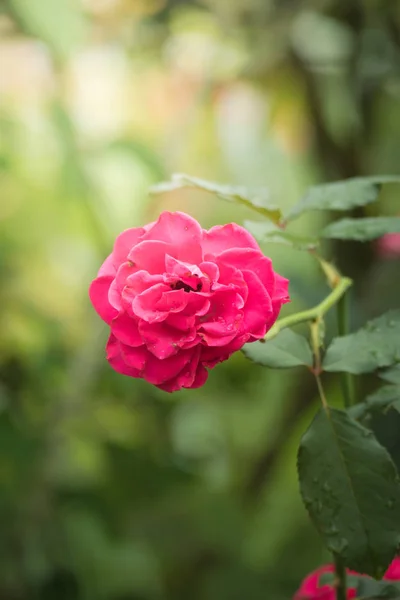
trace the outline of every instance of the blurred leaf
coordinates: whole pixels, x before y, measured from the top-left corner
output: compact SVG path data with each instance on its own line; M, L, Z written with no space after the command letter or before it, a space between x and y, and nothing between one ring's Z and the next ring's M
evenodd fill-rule
M294 21L292 32L293 45L300 56L314 67L318 65L327 69L329 65L336 64L346 61L351 54L354 43L351 30L338 20L328 17L323 14L309 10L302 10L299 15Z
M301 250L308 250L313 249L318 246L318 241L313 238L307 238L299 236L282 229L271 222L259 221L245 221L244 226L258 241L263 242L279 243L294 247L295 248Z
M400 183L400 176L376 176L365 178L356 178L315 186L310 188L302 199L294 206L286 217L286 221L291 221L303 213L312 210L332 210L345 211L355 207L362 206L375 201L378 197L380 190L381 184L388 183Z
M371 372L379 368L392 365L400 360L400 310L393 310L371 321L355 333L334 339L328 348L323 363L323 369L330 372L345 371L356 374Z
M258 364L273 368L286 368L303 365L312 367L313 363L313 358L311 349L306 339L302 336L289 329L284 329L274 338L265 342L258 341L252 343L246 344L242 350L246 357Z
M333 223L324 228L321 235L326 238L345 239L360 241L366 241L378 238L388 233L400 233L400 217L374 217L376 218L344 219Z
M108 149L113 150L120 150L124 151L138 159L151 171L155 178L159 179L165 177L165 171L161 161L158 157L155 152L153 152L149 146L137 140L126 138L122 138L113 141L109 144Z
M118 594L126 594L130 592L142 593L151 598L158 598L159 578L158 560L147 542L137 539L129 539L123 535L116 539L110 535L104 522L91 512L80 509L75 506L73 510L69 507L64 510L63 519L63 528L67 546L71 552L71 561L79 586L86 590L85 598L95 598L99 600L107 600Z
M0 506L1 510L5 504L10 503L14 506L14 499L16 494L20 493L25 494L32 483L31 476L33 468L36 466L42 449L41 441L33 435L32 431L25 431L18 426L12 418L9 413L3 412L0 416ZM0 513L0 518L4 515Z
M400 542L400 482L395 466L386 450L381 446L371 432L349 417L347 413L326 406L319 411L301 441L298 456L298 469L302 498L312 520L330 550L340 556L348 567L356 571L379 577L387 568L394 556Z
M40 600L54 600L55 597L58 600L77 600L81 597L78 584L73 574L65 570L58 570L44 583L40 593Z
M399 364L379 373L379 377L384 380L391 383L398 384L400 385L400 364Z
M151 193L162 193L174 191L183 188L194 188L217 195L221 199L243 205L261 214L275 223L279 223L282 216L280 209L269 202L268 198L269 194L265 188L254 192L242 186L231 186L214 183L194 177L183 174L173 174L171 182L167 182L161 183L151 188Z
M84 36L85 24L81 6L78 0L10 0L13 9L30 33L38 37L50 45L57 55L62 58L67 57L77 46Z

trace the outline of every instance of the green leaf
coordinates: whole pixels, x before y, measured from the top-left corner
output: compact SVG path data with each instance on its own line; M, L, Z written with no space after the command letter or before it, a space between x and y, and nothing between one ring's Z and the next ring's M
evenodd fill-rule
M391 408L400 409L400 385L384 385L375 392L366 397L364 402L357 404L349 409L349 414L356 419L360 419L369 414L376 412L386 412Z
M334 571L331 572L326 572L321 574L318 581L320 586L328 584L334 587L336 579L336 575ZM359 576L355 575L348 574L346 579L348 588L356 588L359 580Z
M28 31L50 45L55 53L62 58L67 57L78 45L82 41L85 31L85 24L81 4L78 0L11 0L11 6L15 13L20 19Z
M184 174L173 174L171 182L167 182L161 183L151 188L151 193L162 193L174 191L183 188L193 188L217 195L221 199L243 205L257 212L275 223L279 223L281 219L282 214L279 208L269 202L269 195L267 190L263 189L253 192L242 186L231 186L214 183Z
M400 385L387 385L383 386L375 392L366 397L366 403L371 407L377 407L381 408L383 406L387 410L392 407L397 408L397 405L400 401Z
M400 481L395 467L388 453L378 442L372 433L354 420L345 412L325 406L319 411L301 441L298 456L298 469L301 493L305 505L315 526L323 538L329 550L340 556L347 567L359 572L378 577L385 571L393 558L400 542Z
M295 248L301 250L308 250L316 248L318 245L318 240L310 237L310 238L303 237L290 233L271 222L261 221L245 221L244 226L258 241L263 242L279 243L294 247Z
M336 182L315 186L310 188L305 195L292 209L286 217L286 221L292 220L305 212L312 210L333 210L344 211L353 208L366 205L375 201L378 197L380 190L380 185L386 183L400 183L400 176L375 176L364 178L354 178Z
M328 348L323 363L323 369L332 372L345 371L356 374L371 372L379 368L392 365L400 360L400 310L393 310L371 321L355 333L334 339Z
M313 367L313 357L311 349L306 339L302 336L294 332L290 329L285 329L271 340L263 342L260 341L246 344L243 349L245 356L254 362L261 365L273 368L288 368L302 365Z
M394 582L380 581L365 577L359 577L357 587L357 597L360 600L374 600L372 599L381 600L391 600L400 599L400 585Z
M399 364L379 373L379 377L384 380L390 383L399 384L400 386L400 364Z
M377 217L375 218L366 218L354 219L350 218L337 221L324 228L321 235L326 238L343 239L361 241L366 241L375 239L389 233L400 233L400 217Z

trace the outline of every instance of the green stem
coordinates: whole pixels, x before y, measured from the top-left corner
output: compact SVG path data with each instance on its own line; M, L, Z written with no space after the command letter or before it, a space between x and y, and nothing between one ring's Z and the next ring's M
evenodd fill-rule
M349 331L348 320L348 299L346 296L342 296L337 305L338 332L340 336L345 336ZM355 392L354 389L354 378L350 373L344 372L341 376L341 383L345 407L347 408L351 407L354 403Z
M336 600L347 600L347 589L346 580L347 578L346 569L343 563L340 558L336 555L334 555L335 566L336 580L335 584L336 590Z
M318 305L310 309L287 316L277 321L267 333L263 340L269 340L276 336L281 330L303 322L311 321L319 319L342 298L346 291L352 284L352 280L344 277L340 279L336 286L328 296Z

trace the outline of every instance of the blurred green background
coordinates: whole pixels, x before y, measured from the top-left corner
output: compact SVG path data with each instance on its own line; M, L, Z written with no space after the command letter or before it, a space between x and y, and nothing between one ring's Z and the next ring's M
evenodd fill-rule
M148 187L178 171L222 182L268 186L273 201L286 209L313 183L372 173L400 173L400 2L387 0L1 0L0 11L0 600L290 600L303 575L327 559L298 496L295 454L299 439L317 406L315 385L309 372L264 370L248 363L240 353L213 371L203 389L171 395L113 372L103 357L107 331L89 304L87 290L119 231L151 221L163 210L186 210L206 226L250 217L248 213L205 194L186 191L150 198ZM380 256L376 244L341 244L326 246L326 255L357 280L353 293L353 326L400 303L400 261ZM277 270L291 280L292 303L285 312L317 303L328 290L312 257L271 243L265 247ZM399 193L388 185L379 203L364 210L367 215L394 214L400 210ZM301 233L315 232L330 215L307 215L296 225ZM325 379L330 399L337 403L340 388L334 376ZM377 384L373 378L359 383L359 394ZM399 423L390 433L393 447L398 441ZM335 318L331 314L327 335L335 334Z

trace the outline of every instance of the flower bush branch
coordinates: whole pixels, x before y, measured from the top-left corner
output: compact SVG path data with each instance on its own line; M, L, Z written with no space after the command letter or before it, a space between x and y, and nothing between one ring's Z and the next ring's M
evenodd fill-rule
M318 573L306 578L294 600L346 600L350 598L400 598L400 588L376 582L386 570L385 579L400 580L398 564L393 558L400 545L400 478L391 456L370 430L355 419L353 374L367 373L400 361L400 310L386 314L354 334L348 332L348 291L353 282L315 252L315 245L301 244L286 228L296 217L310 210L345 210L377 200L382 183L399 183L399 177L384 176L355 179L312 188L286 216L262 194L253 194L242 188L223 186L181 175L170 184L160 186L155 192L164 192L183 187L194 188L246 206L265 219L268 225L254 227L254 235L313 253L319 263L332 290L327 297L312 308L278 319L281 307L289 301L288 280L273 270L271 260L262 253L254 236L235 223L205 230L191 217L183 213L163 212L155 223L122 232L90 287L90 298L98 314L111 327L106 357L116 372L136 378L141 378L167 392L205 385L209 370L246 345L245 356L264 366L276 368L306 367L314 373L322 405L300 441L297 463L301 496L311 519L332 554L335 565L322 569L323 576L335 574L331 581L323 582ZM386 218L342 219L322 230L318 237L367 241L398 229L400 221ZM331 407L322 380L323 371L341 372L344 410ZM339 336L329 344L321 361L321 349L324 338L324 316L336 305ZM301 323L310 323L311 342L289 328ZM380 396L373 406L378 410L388 405ZM275 234L285 225L285 235Z
M320 303L314 307L288 316L278 320L271 328L264 337L265 341L272 339L281 331L286 328L302 323L307 322L314 321L323 317L340 299L346 292L352 284L352 280L346 277L342 277L338 282L330 294Z

